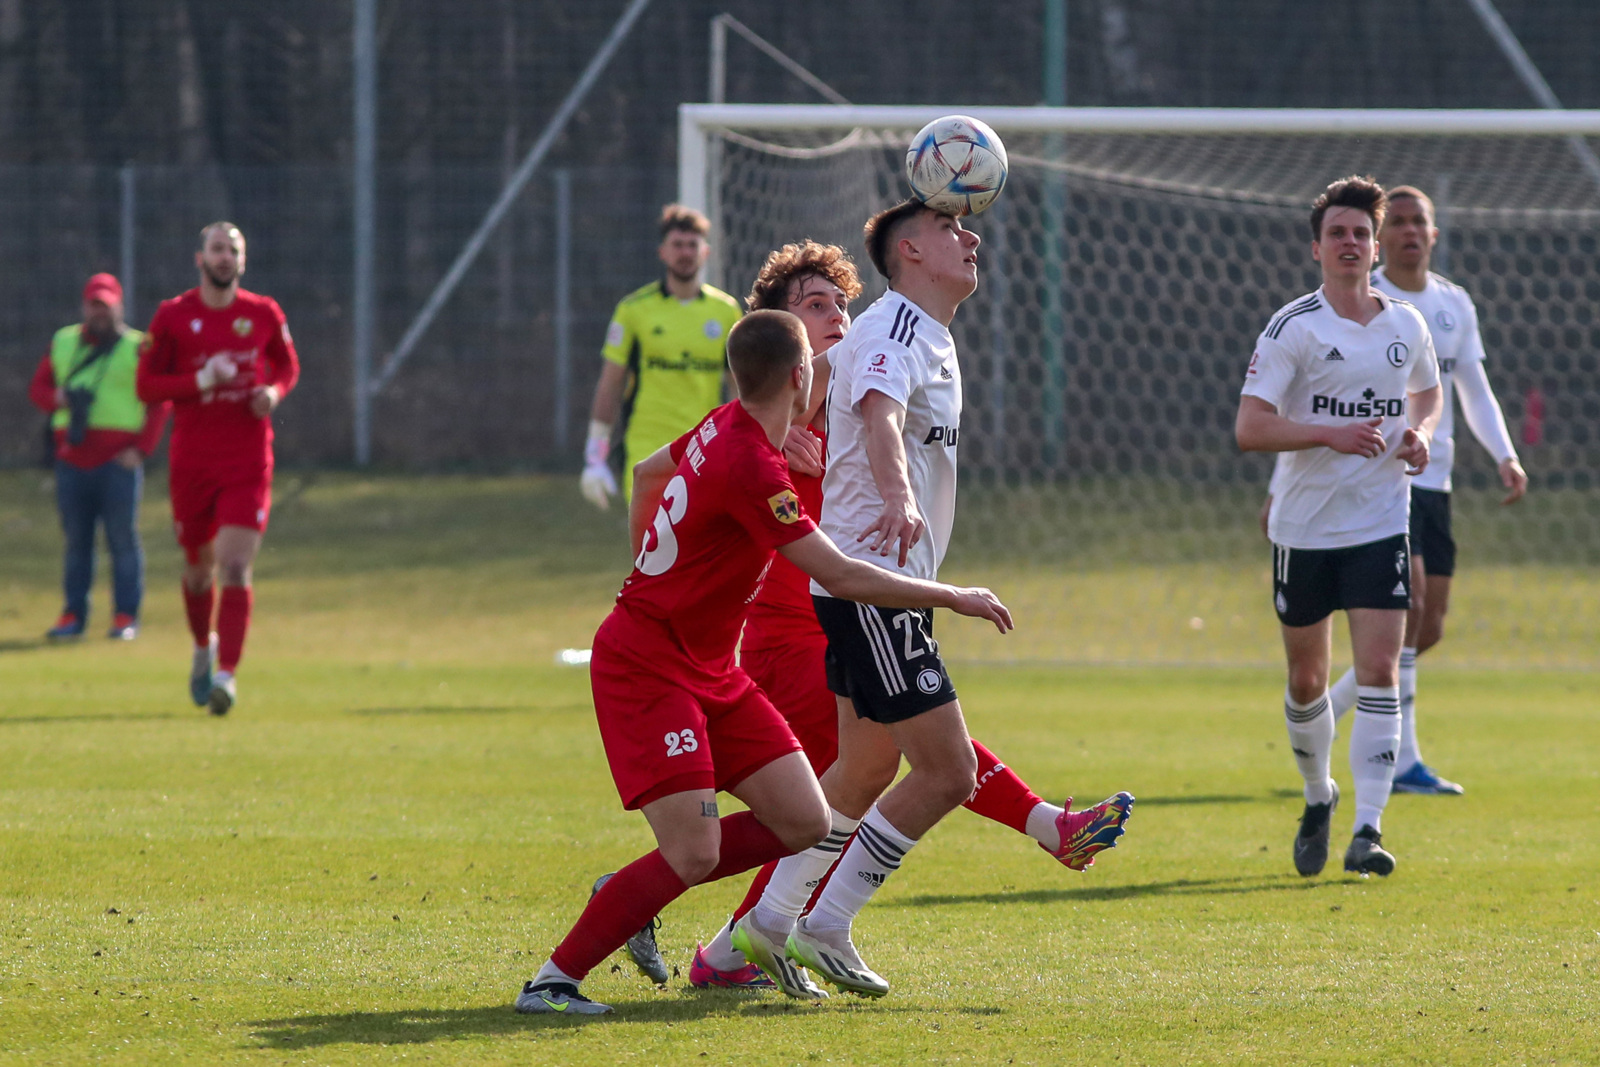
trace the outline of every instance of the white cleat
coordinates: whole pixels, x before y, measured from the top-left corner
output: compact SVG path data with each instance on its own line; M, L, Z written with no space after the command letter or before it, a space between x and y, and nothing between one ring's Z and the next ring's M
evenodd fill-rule
M815 972L824 980L833 984L842 992L850 992L869 997L882 997L889 992L890 984L864 963L853 945L848 928L836 930L816 930L808 926L808 916L802 916L787 941L787 958Z
M829 994L811 982L802 969L791 963L782 945L765 934L751 922L751 917L747 914L736 923L730 935L731 945L745 954L747 960L757 966L771 978L780 990L790 997L813 1000L827 998Z
M236 684L232 672L218 671L213 677L207 703L210 713L215 716L225 716L236 702Z

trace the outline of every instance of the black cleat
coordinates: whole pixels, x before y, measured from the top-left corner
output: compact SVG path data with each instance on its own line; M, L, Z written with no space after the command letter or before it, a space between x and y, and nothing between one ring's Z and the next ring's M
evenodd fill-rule
M1294 863L1298 874L1308 877L1320 874L1326 864L1329 852L1331 828L1331 817L1339 802L1340 794L1335 782L1330 802L1323 804L1306 804L1293 846Z
M1370 826L1363 825L1355 834L1345 856L1344 867L1346 872L1365 875L1374 873L1384 877L1392 873L1396 865L1395 857L1381 847L1381 834Z
M625 946L631 959L642 974L657 985L665 985L669 977L668 968L659 950L654 931L660 927L660 917L655 917L636 934L629 938ZM608 873L596 880L591 892L592 897L614 874Z

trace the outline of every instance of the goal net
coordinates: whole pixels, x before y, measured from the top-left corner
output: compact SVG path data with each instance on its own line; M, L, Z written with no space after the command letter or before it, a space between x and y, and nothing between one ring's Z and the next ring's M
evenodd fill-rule
M980 287L954 321L966 388L957 530L946 571L954 581L991 584L1015 610L1019 630L1002 640L950 619L956 656L1001 661L1264 664L1282 660L1271 600L1270 550L1257 526L1272 457L1239 453L1231 431L1253 340L1275 308L1320 284L1307 233L1309 202L1329 181L1354 172L1424 188L1437 202L1443 236L1433 266L1471 291L1481 315L1488 370L1534 488L1521 504L1503 509L1496 468L1459 418L1453 501L1459 556L1447 636L1432 661L1478 667L1600 667L1600 202L1600 114L1543 112L1296 112L814 107L694 105L681 109L680 196L712 214L721 284L740 296L771 248L808 237L845 246L863 268L861 310L883 290L860 247L863 220L906 194L902 156L913 131L938 114L961 110L989 122L1006 141L1012 169L997 205L967 223L982 236Z

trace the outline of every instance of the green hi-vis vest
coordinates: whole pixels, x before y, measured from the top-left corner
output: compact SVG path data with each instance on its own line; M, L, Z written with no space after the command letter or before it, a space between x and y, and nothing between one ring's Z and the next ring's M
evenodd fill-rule
M138 362L138 351L144 335L139 331L127 329L108 354L73 375L94 348L83 339L80 326L72 325L57 331L51 345L50 358L56 384L60 388L74 387L94 389L95 398L89 412L88 428L139 432L145 423L145 405L138 399L135 380ZM70 421L69 409L61 407L52 414L52 427L66 430Z

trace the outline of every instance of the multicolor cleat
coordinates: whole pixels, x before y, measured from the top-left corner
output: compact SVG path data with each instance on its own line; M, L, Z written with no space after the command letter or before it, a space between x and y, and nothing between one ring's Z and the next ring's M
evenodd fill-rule
M1396 775L1392 784L1392 792L1438 795L1460 795L1464 793L1464 787L1459 784L1442 778L1430 767L1419 760L1404 772Z
M565 982L548 982L537 985L530 980L524 986L515 1002L515 1011L521 1014L553 1014L594 1015L610 1013L613 1009L608 1005L593 1001L581 994L577 985Z
M764 989L776 988L776 984L760 967L748 962L738 970L726 971L715 968L704 959L704 947L698 944L689 971L689 982L694 988Z
M807 916L802 916L787 940L786 951L788 959L804 966L835 986L841 993L848 992L872 998L882 997L890 991L889 983L865 964L853 944L848 928L837 930L814 930L807 924Z
M752 924L750 915L746 915L735 924L731 934L732 945L746 956L749 961L768 975L778 989L790 997L807 1000L827 999L828 994L809 980L803 969L790 962L785 947L767 936Z
M1116 846L1118 840L1125 832L1124 825L1130 817L1135 798L1124 790L1089 808L1076 812L1067 810L1055 819L1061 845L1055 850L1042 847L1069 869L1082 871L1093 865L1095 856L1102 851ZM1065 805L1070 809L1071 797Z

